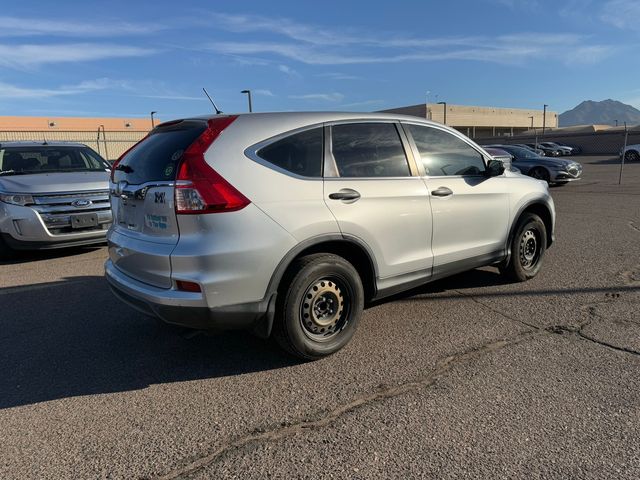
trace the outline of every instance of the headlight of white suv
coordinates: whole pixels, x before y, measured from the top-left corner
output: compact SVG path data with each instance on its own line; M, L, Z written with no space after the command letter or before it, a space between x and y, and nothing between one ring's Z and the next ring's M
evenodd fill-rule
M0 194L0 201L10 204L23 206L28 205L35 203L32 195L20 194L14 194L8 193L10 194Z

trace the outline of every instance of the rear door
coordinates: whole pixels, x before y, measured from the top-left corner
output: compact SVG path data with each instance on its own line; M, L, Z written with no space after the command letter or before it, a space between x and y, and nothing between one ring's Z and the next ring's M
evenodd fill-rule
M115 267L137 280L163 288L171 288L171 274L170 255L178 240L179 234L174 202L174 188L177 169L183 153L207 127L206 121L189 120L168 123L160 126L123 156L115 168L113 182L111 186L111 198L113 213L113 223L109 239L109 255Z
M371 249L377 264L380 289L396 283L428 278L432 264L431 244L431 214L426 187L423 181L417 176L417 168L409 163L398 124L391 122L353 122L330 125L327 136L328 145L325 167L324 195L326 203L336 219L343 234L357 238Z
M433 215L433 233L434 275L450 274L489 263L503 255L508 232L509 210L509 199L507 189L507 180L504 176L490 177L486 175L486 164L482 153L461 136L437 127L406 123L404 127L421 160L425 175L423 179L429 191Z

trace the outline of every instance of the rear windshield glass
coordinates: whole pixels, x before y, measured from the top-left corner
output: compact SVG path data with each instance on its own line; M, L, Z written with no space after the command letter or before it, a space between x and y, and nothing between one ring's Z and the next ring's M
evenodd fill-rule
M28 147L0 147L0 175L5 176L12 175L83 171L104 171L111 166L89 147L71 146L67 147L61 146L43 146Z
M159 181L174 180L179 162L184 152L198 137L205 130L207 125L205 121L182 121L165 127L159 127L139 143L121 160L116 169L114 176L114 182L125 181L131 185L136 185L152 181Z

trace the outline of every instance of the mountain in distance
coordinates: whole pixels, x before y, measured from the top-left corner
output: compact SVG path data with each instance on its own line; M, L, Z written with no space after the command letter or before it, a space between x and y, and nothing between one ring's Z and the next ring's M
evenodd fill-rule
M622 125L626 121L628 125L635 125L640 124L640 111L632 106L610 99L600 101L594 101L588 100L581 103L574 108L559 115L559 126L564 127L576 125L590 125L594 124L605 125L614 125L618 120L618 125Z

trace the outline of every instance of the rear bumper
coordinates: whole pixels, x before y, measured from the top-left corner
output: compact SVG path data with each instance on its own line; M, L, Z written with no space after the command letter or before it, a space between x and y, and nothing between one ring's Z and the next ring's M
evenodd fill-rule
M109 259L105 264L105 275L111 289L115 296L135 309L145 314L157 317L167 323L195 329L208 330L250 330L256 334L265 338L269 336L273 321L273 314L275 307L275 294L261 301L209 308L202 293L186 292L173 289L163 289L140 282L128 276L117 269Z

